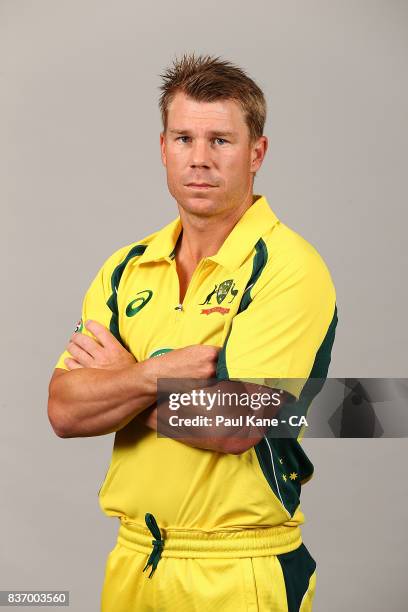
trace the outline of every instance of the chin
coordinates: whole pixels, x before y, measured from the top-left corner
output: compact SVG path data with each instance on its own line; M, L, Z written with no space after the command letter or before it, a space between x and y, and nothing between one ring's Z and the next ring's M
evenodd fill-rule
M203 216L210 216L215 214L220 211L221 207L220 203L217 202L208 197L202 196L195 197L185 198L179 201L180 205L186 212Z
M182 209L191 214L205 215L203 216L213 215L222 209L222 203L215 199L208 193L201 193L187 194L183 193L178 195L176 199Z

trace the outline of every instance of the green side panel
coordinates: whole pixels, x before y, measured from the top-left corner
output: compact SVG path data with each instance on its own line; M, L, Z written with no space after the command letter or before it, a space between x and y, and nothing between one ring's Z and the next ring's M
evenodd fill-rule
M277 556L282 568L285 583L286 591L288 612L299 612L300 607L303 598L308 589L310 579L316 568L316 563L306 547L303 543L296 550L286 553Z
M296 438L270 438L264 437L254 448L262 471L268 483L273 491L287 511L293 516L299 504L301 489L301 482L309 478L313 471L313 465L308 458Z
M117 340L123 344L120 334L119 327L118 307L117 298L117 293L122 275L129 261L135 257L143 254L147 247L147 245L135 245L128 253L126 257L115 269L112 274L111 281L112 294L107 301L107 305L112 313L109 330L115 336Z
M253 260L253 267L251 275L247 283L240 302L237 313L238 314L246 309L252 300L250 293L253 285L257 282L268 260L268 254L266 245L262 237L255 245L255 254ZM217 365L216 377L220 380L228 380L229 378L226 360L226 348L232 327L231 325L223 346L219 354Z

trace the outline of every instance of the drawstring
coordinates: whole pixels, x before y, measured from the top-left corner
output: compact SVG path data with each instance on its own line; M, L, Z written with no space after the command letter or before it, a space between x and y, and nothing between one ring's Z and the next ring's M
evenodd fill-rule
M145 517L145 521L148 528L155 539L152 540L153 548L151 552L146 565L143 570L143 573L148 567L152 566L152 569L148 577L151 578L160 560L164 544L164 543L161 537L161 533L154 516L150 513L146 513Z

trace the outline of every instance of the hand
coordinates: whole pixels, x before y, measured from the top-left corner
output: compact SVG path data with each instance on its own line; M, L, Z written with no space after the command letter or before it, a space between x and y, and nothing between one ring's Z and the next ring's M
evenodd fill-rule
M120 369L136 362L134 356L124 348L120 342L113 336L109 330L97 321L89 320L85 323L86 329L93 334L94 338L82 333L77 332L72 335L66 350L72 355L72 358L66 358L64 361L69 370L81 368L116 369Z
M173 350L159 357L152 357L143 362L148 369L152 378L156 382L158 378L174 378L181 379L185 378L202 379L214 378L216 374L217 361L220 348L212 345L193 345L178 349ZM157 430L157 401L152 406L140 413L137 417L144 425L153 430ZM191 390L188 385L185 390L187 392Z
M161 356L151 358L144 362L149 368L155 378L178 378L176 379L189 378L202 379L215 377L217 365L218 355L221 348L211 345L191 345L180 349L176 349Z

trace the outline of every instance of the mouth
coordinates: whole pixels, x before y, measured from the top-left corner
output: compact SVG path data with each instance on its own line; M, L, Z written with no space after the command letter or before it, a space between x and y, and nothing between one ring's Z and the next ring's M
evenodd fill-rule
M216 186L211 184L205 183L190 183L185 186L187 187L194 190L203 190L210 189L216 187Z

